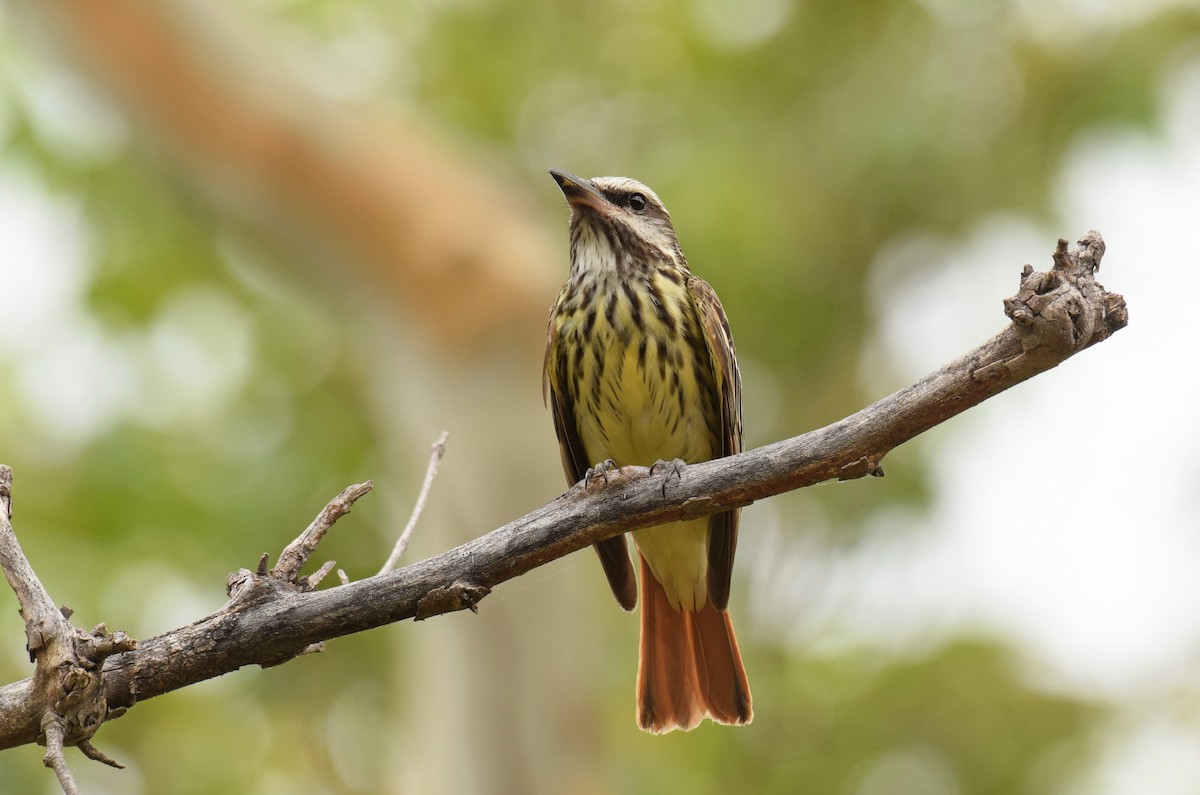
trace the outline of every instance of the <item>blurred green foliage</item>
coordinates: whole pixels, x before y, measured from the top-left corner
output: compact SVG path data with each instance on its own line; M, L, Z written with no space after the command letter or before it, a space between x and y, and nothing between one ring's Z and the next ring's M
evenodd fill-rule
M1094 124L1147 124L1155 118L1155 80L1182 49L1196 46L1198 15L1171 11L1128 25L1095 24L1084 37L1068 24L1040 23L1027 4L930 2L803 3L763 0L727 7L713 0L587 3L379 3L295 0L228 7L282 62L361 47L378 56L345 77L355 103L410 112L537 198L547 224L562 223L560 198L541 172L553 165L587 175L625 173L651 184L670 207L692 267L715 285L733 322L749 391L769 392L777 409L768 424L747 416L751 439L761 443L832 421L876 398L860 387L859 352L870 326L863 286L876 251L912 228L954 234L996 209L1048 213L1053 167L1074 135ZM93 150L66 147L39 116L34 97L55 81L89 80L51 39L23 35L40 14L30 7L0 14L0 163L32 177L47 196L69 197L87 231L87 273L78 306L121 356L141 397L78 437L45 428L30 411L19 356L0 357L0 458L17 469L17 533L55 598L76 608L80 626L103 621L141 637L162 632L220 607L219 574L277 549L347 483L387 474L399 480L378 448L382 422L370 391L362 295L339 295L322 275L292 268L279 237L183 178L174 153L104 95L103 85L82 89L120 120L114 144ZM1033 689L996 643L962 642L918 659L818 657L759 638L751 652L758 718L746 731L704 726L691 735L649 739L633 731L630 677L600 679L593 698L605 724L588 732L602 779L540 784L559 792L900 792L1039 793L1056 791L1083 757L1099 708ZM144 704L102 732L97 744L132 766L125 774L74 765L93 792L387 792L404 751L387 711L405 708L396 646L422 643L422 628L403 627L338 641L335 654L308 656L271 671L247 671ZM923 497L920 455L905 453L904 465L870 491L822 489L812 495L847 544L880 504ZM335 533L321 551L366 573L388 543L377 501L355 508L355 532ZM171 345L198 345L226 375L199 406L153 383L171 379ZM0 754L0 788L7 792L51 791L34 749ZM26 677L19 620L10 602L0 611L5 681Z
M713 794L736 789L761 793L793 793L803 784L817 791L1021 793L1048 793L1061 791L1084 744L1088 722L1099 710L1069 700L1028 693L1016 680L1012 666L990 643L963 642L921 659L896 661L886 667L876 658L849 654L835 660L797 659L794 654L780 654L768 662L768 670L784 679L766 684L774 692L788 693L790 701L756 717L755 730L772 739L767 744L711 726L702 727L702 746L669 737L659 745L640 744L616 790L626 792L684 791Z

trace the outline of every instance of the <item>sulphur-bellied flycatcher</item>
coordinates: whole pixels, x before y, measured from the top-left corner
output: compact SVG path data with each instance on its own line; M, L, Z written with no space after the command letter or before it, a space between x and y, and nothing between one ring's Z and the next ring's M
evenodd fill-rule
M740 452L742 443L740 376L726 317L713 288L690 272L664 205L651 189L629 178L601 177L589 180L551 169L570 206L571 272L550 313L544 376L568 482L606 470L588 470L594 464L661 466L663 461L699 462ZM738 510L632 532L639 556L643 597L637 692L637 725L651 732L692 729L705 717L727 724L745 724L752 719L751 696L727 607L738 528ZM626 611L636 607L637 587L625 537L619 536L595 545L614 594Z

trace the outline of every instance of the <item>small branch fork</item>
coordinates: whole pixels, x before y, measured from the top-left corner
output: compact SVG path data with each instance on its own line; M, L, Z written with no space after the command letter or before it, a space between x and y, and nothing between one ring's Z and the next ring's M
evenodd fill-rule
M40 740L47 742L47 762L67 778L60 745L76 744L94 759L100 755L86 743L100 723L140 701L252 664L269 666L318 648L322 641L409 618L421 619L456 610L474 609L493 587L573 551L630 530L714 513L818 482L882 474L881 460L890 450L938 424L1110 337L1129 322L1123 297L1104 290L1094 279L1105 248L1100 234L1091 231L1073 247L1060 239L1049 272L1038 272L1026 265L1017 294L1003 302L1011 323L991 340L915 383L830 426L726 458L689 465L664 492L662 480L642 466L609 470L607 479L579 483L547 505L455 549L400 569L388 570L367 579L314 590L332 562L306 578L297 575L332 524L372 487L370 482L351 486L327 505L309 527L284 550L273 570L264 555L255 571L243 570L229 576L230 602L217 613L140 644L98 628L90 635L73 630L48 598L21 553L9 524L11 471L0 468L0 560L26 616L30 649L38 663L33 679L0 687L0 749ZM415 522L444 449L445 435L435 445L411 525ZM89 710L74 710L73 696L98 687ZM81 683L59 673L59 660ZM412 531L407 527L396 545L402 549Z
M138 643L121 632L109 635L102 623L87 634L78 630L69 623L70 610L57 608L25 557L11 525L13 472L9 466L0 465L0 565L18 600L26 629L26 647L36 668L29 690L29 701L36 706L28 715L37 719L37 741L46 745L43 763L54 770L64 793L77 793L78 789L65 760L64 745L76 745L90 758L118 768L122 766L91 745L90 738L106 719L118 716L123 709L110 710L106 700L101 673L105 659L114 653L135 650Z
M46 745L44 764L54 770L65 794L80 792L65 759L64 747L74 744L88 758L119 768L124 767L92 745L89 739L105 720L121 716L138 699L138 686L125 686L126 705L111 707L106 697L113 683L105 681L104 659L113 654L140 648L138 643L121 632L109 635L102 624L85 634L69 624L70 610L56 608L23 553L11 525L12 469L0 464L0 562L26 619L27 647L36 664L34 678L0 690L0 738L16 737L17 742L0 742L0 748L35 740ZM255 605L312 592L335 565L331 560L303 578L299 573L333 525L373 488L372 481L351 485L329 502L297 538L283 549L274 568L268 568L268 555L263 553L254 572L243 569L228 576L227 589L231 601L218 613L199 623L220 626ZM414 511L388 561L391 566L402 554L413 532L444 451L448 434L443 433L437 442ZM280 664L300 654L323 651L323 640L292 648L276 648L261 653L255 661L264 667ZM36 737L24 737L31 719L36 720ZM145 691L156 695L154 687Z
M373 481L348 486L341 494L328 503L303 533L283 550L271 575L285 581L295 583L303 592L312 591L334 565L332 561L326 563L313 575L297 579L298 574L334 523L350 511L354 503L372 489ZM266 554L260 560L258 574L266 574L265 568Z

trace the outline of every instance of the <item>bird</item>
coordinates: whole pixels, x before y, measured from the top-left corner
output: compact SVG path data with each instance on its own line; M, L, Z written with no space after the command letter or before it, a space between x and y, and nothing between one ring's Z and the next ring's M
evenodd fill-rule
M559 169L550 169L570 208L570 273L551 308L543 370L543 397L550 406L568 483L606 481L612 467L647 466L665 476L663 488L689 464L731 455L742 450L741 380L727 317L712 286L690 272L665 205L649 187L628 177L581 178ZM631 531L640 566L641 596L640 636L635 718L640 729L653 733L692 729L707 718L722 724L746 725L752 721L752 698L728 608L740 510ZM624 610L633 611L638 603L637 582L624 533L594 545L613 593Z

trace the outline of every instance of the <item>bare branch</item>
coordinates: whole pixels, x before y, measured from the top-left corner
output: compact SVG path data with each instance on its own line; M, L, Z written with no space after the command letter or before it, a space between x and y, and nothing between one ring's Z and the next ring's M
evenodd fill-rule
M394 569L399 560L406 550L416 525L423 510L433 481L445 452L445 448L448 437L448 431L443 431L438 440L434 443L423 483L409 519L386 562L378 573L382 574Z
M229 604L215 614L110 657L104 665L105 695L112 711L251 664L268 665L284 661L322 641L408 618L421 619L456 610L473 609L496 585L598 541L632 529L701 516L830 479L879 474L881 458L898 445L1018 383L1047 370L1127 325L1124 298L1104 291L1093 276L1105 246L1097 233L1088 233L1074 249L1060 240L1052 271L1041 273L1025 268L1017 295L1005 301L1005 311L1014 322L980 347L917 382L826 428L719 460L689 465L664 493L662 480L640 466L610 471L606 482L579 483L550 503L490 533L440 555L403 568L322 591L305 592L296 582L243 569ZM39 731L38 712L28 708L32 686L27 680L0 688L0 749L32 741Z
M58 636L69 636L71 627L62 611L56 607L22 551L11 525L12 509L11 493L13 476L12 468L0 464L0 564L10 585L17 597L21 614L26 622L27 645L31 661L35 660L37 654Z
M124 769L124 765L116 761L102 752L90 743L90 741L85 740L80 742L76 745L86 757L93 760L117 769Z
M43 757L43 764L53 770L65 795L79 795L79 789L66 763L64 751L64 730L61 722L53 719L48 711L43 728L46 744L46 751Z
M44 765L53 769L64 793L77 793L78 789L65 759L64 745L86 743L108 716L100 672L104 661L111 654L136 648L136 642L121 633L109 636L104 626L99 624L89 635L78 631L69 623L70 609L56 607L23 553L11 524L13 472L9 466L0 465L0 565L19 602L21 614L25 620L28 653L35 664L35 674L26 693L27 703L18 713L22 718L35 718L39 741L45 743Z
M322 565L317 571L310 575L296 580L297 585L303 590L308 591L315 590L318 585L333 568L336 562L331 560Z
M336 521L349 512L356 501L370 491L373 486L372 480L350 486L327 504L304 532L283 550L273 571L274 575L288 581L295 581L297 575L326 533ZM259 569L261 571L263 564L260 560Z

